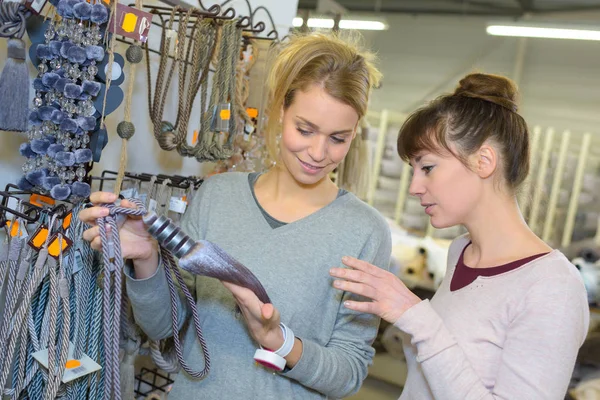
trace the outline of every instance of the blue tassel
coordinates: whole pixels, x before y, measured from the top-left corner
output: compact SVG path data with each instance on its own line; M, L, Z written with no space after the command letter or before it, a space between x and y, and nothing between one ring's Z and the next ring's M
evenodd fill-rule
M59 92L64 92L64 91L66 84L70 82L67 78L59 78L56 82L54 86L54 89Z
M74 45L69 48L67 52L67 58L68 58L70 62L74 63L81 64L85 61L86 61L86 50L83 48L79 46Z
M74 44L73 43L69 41L64 41L66 42L62 42L62 47L61 45L60 53L61 57L66 58L68 58L68 52L70 48L74 46Z
M49 176L42 179L42 187L46 190L50 191L54 186L62 184L61 183L61 179L56 176Z
M108 11L106 7L100 3L97 3L92 6L91 14L90 18L93 23L100 24L107 22L108 18Z
M42 79L40 78L35 78L33 81L33 87L35 90L47 92L49 89L43 83Z
M38 111L34 110L33 110L29 113L28 118L28 122L33 125L38 125L42 123L42 122L39 117Z
M62 42L57 40L51 40L49 44L50 49L53 55L57 57L61 55L60 52L62 46Z
M101 62L104 58L104 49L100 46L90 45L85 48L86 55L89 60L96 60L94 61ZM100 6L103 7L104 9L104 6Z
M86 198L90 195L91 191L90 185L84 182L74 182L71 186L73 196L82 198Z
M69 186L67 185L55 185L51 190L51 195L54 199L59 200L65 200L69 197L71 190Z
M86 2L82 2L75 5L73 11L75 17L82 20L87 20L90 18L92 6L88 3Z
M85 131L89 131L93 130L96 124L96 119L93 117L83 117L79 116L81 117L77 117L77 123L82 130Z
M48 45L40 44L39 43L36 49L36 54L38 58L43 59L49 60L53 58L53 55Z
M21 177L17 183L17 186L22 190L30 190L34 188L34 187L25 177Z
M38 113L39 117L42 121L50 121L52 117L52 113L57 110L57 109L51 106L43 106L38 109Z
M82 164L87 163L92 161L92 152L91 150L86 148L87 149L79 149L75 151L75 155L76 163L78 164Z
M60 125L65 118L65 114L62 111L58 110L54 110L52 113L51 117L51 121L55 124Z
M47 155L53 158L55 158L57 153L60 152L64 151L64 146L61 144L56 143L50 145L47 151Z
M12 38L8 40L8 56L2 72L0 76L0 130L13 131L26 131L28 122L29 84L29 74L27 66L25 62L26 57L25 44L21 39Z
M55 159L56 161L59 165L69 167L74 165L76 160L75 161L75 156L72 152L68 152L62 151L56 154Z
M28 143L22 143L19 148L20 155L28 158L32 158L36 156L37 155L31 148L30 144Z
M44 139L33 139L31 142L31 150L36 153L40 155L45 155L50 145L50 142Z
M72 99L76 99L82 94L82 90L81 86L78 85L73 83L67 83L65 86L64 91L64 95L68 98Z
M101 87L100 83L86 80L87 81L84 81L82 85L83 91L88 93L89 94L93 97L95 97L99 92Z
M73 8L74 4L69 0L60 0L58 4L57 11L57 12L61 17L66 18L73 18Z
M46 72L42 77L42 82L45 86L49 87L53 87L60 77L58 74L51 72Z
M61 130L64 130L69 132L74 133L77 131L78 127L76 120L68 118L65 118L61 124L60 127Z
M42 170L37 170L27 173L26 178L32 185L41 187L43 184L43 179L47 176L48 172L46 169L40 169Z

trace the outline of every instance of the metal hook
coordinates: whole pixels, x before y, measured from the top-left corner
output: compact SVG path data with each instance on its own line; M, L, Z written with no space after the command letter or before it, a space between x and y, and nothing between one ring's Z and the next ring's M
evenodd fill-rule
M246 28L251 27L251 20L249 16L244 16L242 17L241 17L237 25L237 27L245 29Z
M4 211L4 214L9 213L14 215L28 222L33 223L38 221L40 214L40 210L36 207L31 208L27 211L29 212L33 211L35 215L31 216L15 210L10 209L10 208L0 204L0 209ZM33 206L32 204L26 202L22 202L22 204ZM4 215L4 219L6 219L6 215Z

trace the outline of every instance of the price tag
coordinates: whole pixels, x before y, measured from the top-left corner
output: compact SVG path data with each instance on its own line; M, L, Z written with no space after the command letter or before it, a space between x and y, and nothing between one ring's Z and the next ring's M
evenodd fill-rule
M150 29L153 15L150 13L118 3L116 13L116 33L115 30L115 25L111 18L108 24L109 31L141 42L147 42L149 30Z
M26 0L25 5L25 7L29 9L35 14L40 14L45 5L47 1L48 0Z
M68 356L65 365L65 370L62 379L62 383L67 383L73 380L86 375L92 373L101 369L101 366L87 355L83 353L80 359L74 359L73 355L74 353L74 347L73 343L69 342ZM32 355L41 365L48 369L48 350L44 349L34 353Z
M179 198L175 197L171 197L169 204L169 210L177 213L184 214L187 206L186 202Z
M150 199L149 202L148 211L151 212L155 212L157 207L157 203L156 200L152 199Z

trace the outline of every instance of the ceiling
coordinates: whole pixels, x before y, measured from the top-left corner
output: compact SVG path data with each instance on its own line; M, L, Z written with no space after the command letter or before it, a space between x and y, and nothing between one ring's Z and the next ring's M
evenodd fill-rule
M335 2L343 7L349 12L373 12L410 14L457 15L514 17L518 18L527 15L549 15L560 13L595 11L600 10L600 0L335 0ZM298 0L298 10L317 10L320 0Z

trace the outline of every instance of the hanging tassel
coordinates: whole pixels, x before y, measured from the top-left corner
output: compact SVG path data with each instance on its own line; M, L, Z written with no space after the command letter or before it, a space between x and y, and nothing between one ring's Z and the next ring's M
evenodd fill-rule
M27 127L29 92L29 74L26 63L26 53L24 40L13 38L8 40L8 57L3 70L0 76L0 130L13 131L26 131Z

